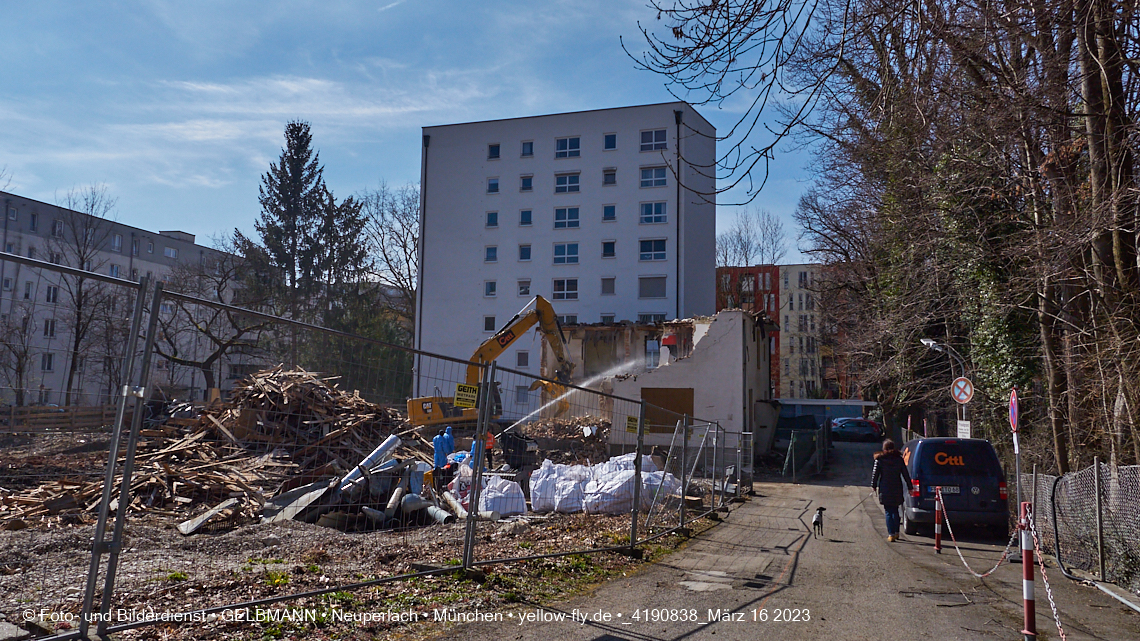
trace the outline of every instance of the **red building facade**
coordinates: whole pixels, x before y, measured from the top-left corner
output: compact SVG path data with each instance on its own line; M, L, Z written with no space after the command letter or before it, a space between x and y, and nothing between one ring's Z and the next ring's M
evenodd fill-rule
M746 267L717 267L716 272L717 285L716 296L716 311L737 308L759 314L764 314L778 324L780 306L779 269L776 265L757 265ZM780 391L780 334L777 330L769 337L770 369L771 382L773 390ZM780 396L777 392L772 397Z

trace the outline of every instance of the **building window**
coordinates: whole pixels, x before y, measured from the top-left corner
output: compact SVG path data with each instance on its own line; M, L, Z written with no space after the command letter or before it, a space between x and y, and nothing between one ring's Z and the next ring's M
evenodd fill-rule
M140 242L138 238L133 238L131 246L131 256L138 256L139 254Z
M487 193L490 194L499 193L499 182L498 178L489 178L487 181Z
M603 277L601 280L601 295L611 295L615 294L615 287L616 277Z
M658 367L660 363L660 344L657 339L645 339L645 354L646 360L645 364L647 369L654 369Z
M790 376L790 359L785 357L784 362L784 375L786 376Z
M56 333L56 323L55 319L44 319L44 331L43 335L48 338L55 337Z
M121 234L113 234L112 239L112 251L118 252L122 252L122 242L123 238Z
M32 297L33 283L32 281L25 281L24 298L26 300L31 300Z
M3 278L3 291L11 291L13 287L13 278Z
M603 205L603 221L616 221L616 205Z
M154 252L154 245L153 241L148 241L147 248L147 253L153 254Z
M602 258L614 258L616 254L616 241L609 240L611 241L602 241Z
M578 243L556 243L554 246L554 264L578 264Z
M516 405L528 405L530 401L529 396L529 387L525 385L516 385L515 400Z
M497 293L497 285L496 281L485 281L484 286L484 297L495 297Z
M173 259L177 259L178 255L178 249L171 247L164 247L164 256Z
M518 296L531 296L530 292L531 282L529 279L521 279L517 281L518 292Z
M496 328L495 316L484 316L484 331L489 332L494 332Z
M28 257L34 259L36 256L36 248L33 246L29 246L28 251Z
M556 182L555 193L574 193L579 192L579 183L580 176L577 172L572 174L562 174L556 175Z
M614 324L615 320L615 314L603 314L600 316L600 320L603 324L610 325Z
M800 271L798 274L798 284L799 288L805 288L808 283L808 272L804 271Z
M667 149L667 130L663 129L641 131L641 139L640 150L641 152Z
M115 264L111 264L109 268L109 275L116 278L120 277L120 266Z
M486 222L485 226L489 228L494 228L498 227L498 212L494 211L486 212Z
M51 394L52 390L49 388L44 388L39 390L38 391L38 403L42 405L50 404L51 400Z
M532 210L520 210L519 226L532 226Z
M666 321L665 320L665 314L647 313L649 314L638 314L638 323L647 324L652 324Z
M807 310L812 311L815 309L813 294L809 293L806 296L806 306Z
M639 261L653 261L666 260L666 239L656 239L654 240L640 240Z
M666 277L662 276L655 276L651 277L639 277L639 298L644 299L659 299L666 298Z
M531 261L531 245L527 244L520 244L518 248L518 261Z
M649 167L641 169L641 178L640 187L644 188L653 187L661 187L667 185L667 171L665 167Z
M578 300L578 279L555 279L553 282L553 300Z
M521 157L529 157L533 156L533 141L523 141L521 144Z
M52 221L51 234L53 237L62 238L64 234L64 225L63 221L59 219L56 219Z
M577 325L577 318L576 314L571 314L569 315L562 315L556 316L557 322L561 325Z
M487 156L489 160L495 160L500 158L500 144L488 144L488 154Z
M616 169L611 168L607 168L603 170L603 185L616 185Z
M667 215L666 202L652 202L650 203L641 203L639 222L642 224L648 224L663 223L667 222Z
M579 137L568 137L566 138L560 138L556 139L556 158L580 157L580 141Z
M39 214L35 213L30 214L29 229L31 231L38 231L38 215Z
M554 229L571 228L575 228L579 227L579 208L575 207L568 208L555 208Z
M486 263L490 263L497 262L497 246L486 246L485 249L485 255L484 260Z
M516 367L521 368L525 368L529 367L529 352L527 351L521 350L516 353Z
M531 175L520 176L520 192L529 192L533 190L533 176Z
M18 210L14 207L8 206L8 220L16 221L18 217Z
M609 133L604 135L604 150L615 150L617 147L616 139L617 137L616 133Z
M41 371L54 371L54 353L43 353L41 356Z

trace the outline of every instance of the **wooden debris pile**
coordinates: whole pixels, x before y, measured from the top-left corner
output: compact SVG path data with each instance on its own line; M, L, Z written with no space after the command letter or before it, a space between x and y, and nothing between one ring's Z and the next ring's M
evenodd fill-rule
M131 511L183 517L234 498L240 501L221 516L257 515L268 497L303 484L344 474L393 432L408 435L411 431L399 411L363 400L357 393L347 393L328 383L336 379L279 366L257 373L235 386L231 401L206 410L196 418L169 419L166 423L141 430L131 487ZM66 523L91 521L103 494L102 475L90 474L57 476L36 486L10 492L0 491L0 522L7 529L21 528L23 521L60 516ZM431 462L431 452L419 438L395 452L400 457ZM52 478L29 468L26 476ZM116 492L121 482L121 475L115 481ZM121 450L118 470L123 462Z
M556 463L569 464L581 464L596 463L609 458L608 449L609 434L611 425L609 421L590 416L543 419L527 424L524 430L527 436L537 441L540 449L539 459L547 458Z

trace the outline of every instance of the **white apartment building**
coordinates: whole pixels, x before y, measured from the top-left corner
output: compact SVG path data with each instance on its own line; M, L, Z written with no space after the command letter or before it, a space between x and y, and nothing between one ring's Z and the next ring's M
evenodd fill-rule
M0 243L6 252L59 264L71 263L68 241L88 233L101 244L85 268L114 277L137 281L143 276L162 278L175 264L203 260L217 251L196 244L194 235L177 231L152 232L5 192L0 192L4 207ZM13 404L20 396L24 404L63 404L70 357L72 311L59 274L0 259L0 395L0 404ZM132 311L126 298L115 308L97 312L122 321L102 324L115 334L91 338L82 353L72 389L72 404L92 405L111 401L113 393L107 369L117 367L112 361L121 358ZM201 397L202 375L191 368L176 368L159 357L154 358L151 381L166 386Z
M424 127L421 166L421 254L415 335L417 349L468 359L479 345L537 294L549 298L565 324L611 323L625 321L655 322L715 313L715 128L685 102L659 104L430 127ZM505 366L538 372L539 350L534 342L521 340L500 359ZM433 392L422 385L419 374L416 394Z
M823 266L816 264L779 265L780 290L780 339L781 372L778 396L782 399L798 399L818 397L821 390L824 373L820 345L823 321L816 288Z

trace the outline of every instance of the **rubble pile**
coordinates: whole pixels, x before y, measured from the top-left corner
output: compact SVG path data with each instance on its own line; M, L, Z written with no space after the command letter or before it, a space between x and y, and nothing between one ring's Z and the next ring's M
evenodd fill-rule
M540 458L548 458L555 463L568 464L588 464L603 461L608 458L608 443L611 426L609 421L590 416L545 419L526 424L525 434L538 442L540 450Z
M279 367L257 373L236 385L231 401L206 410L197 418L176 418L141 430L132 478L130 511L182 517L200 511L205 506L227 505L212 516L215 521L244 514L250 517L259 514L266 498L309 482L342 474L390 435L408 427L398 411L371 403L328 384L334 378L321 378L313 373ZM62 476L21 491L0 493L0 519L7 530L27 526L26 521L58 516L65 522L83 523L92 519L101 499L104 484L98 476ZM396 450L395 455L414 460L431 460L419 441ZM114 480L117 489L121 475Z

